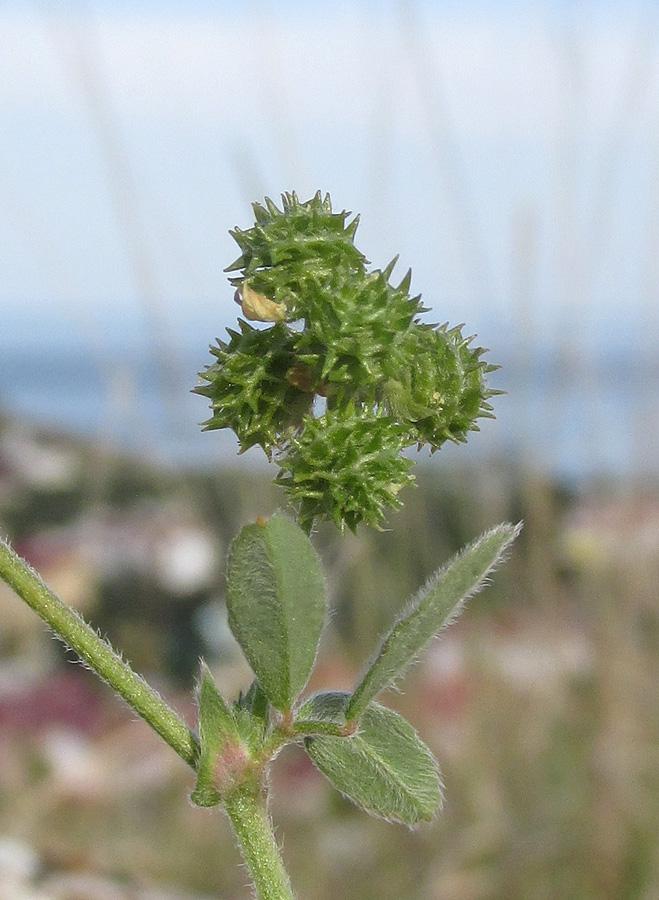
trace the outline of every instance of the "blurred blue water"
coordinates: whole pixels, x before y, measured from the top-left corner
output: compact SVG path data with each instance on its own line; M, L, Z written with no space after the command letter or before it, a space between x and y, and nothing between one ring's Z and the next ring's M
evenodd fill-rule
M213 465L237 452L236 440L230 433L203 433L198 424L208 416L207 400L189 392L197 382L197 372L212 360L202 340L164 367L143 346L108 346L100 353L84 347L45 342L35 350L17 342L0 349L0 410L34 423L100 440L177 465ZM524 367L510 349L507 358L498 348L497 357L503 368L492 376L492 385L506 390L507 395L495 398L496 421L483 420L481 432L471 438L467 447L448 447L432 459L438 464L456 459L504 457L514 464L536 466L559 478L577 480L598 477L626 477L659 473L656 427L659 416L659 376L622 354L615 356L610 352L577 369L556 363L547 355ZM257 462L263 460L260 450L252 450L245 458Z

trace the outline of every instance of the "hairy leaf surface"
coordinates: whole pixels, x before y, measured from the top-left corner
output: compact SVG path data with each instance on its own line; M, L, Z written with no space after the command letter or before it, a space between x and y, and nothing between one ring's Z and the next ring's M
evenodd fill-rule
M429 748L423 743L411 725L397 713L372 702L362 716L359 729L353 737L310 737L305 740L305 747L312 761L340 792L365 811L377 817L413 826L423 821L430 821L442 803L441 783L437 763ZM317 695L305 704L301 712L307 717L342 722L349 695L341 691Z
M306 684L314 664L319 640L324 622L326 607L324 579L319 559L309 539L295 523L278 512L268 520L244 527L231 546L228 565L228 586L227 605L230 627L258 679L263 691L273 706L282 711L289 710Z
M487 577L501 560L505 552L517 535L521 527L504 524L486 533L456 556L449 564L437 571L411 601L384 639L378 652L348 704L346 720L356 721L375 697L396 680L425 645L459 614L466 600L482 587Z
M241 742L234 716L216 687L211 674L207 667L202 664L199 692L199 733L201 749L197 770L197 782L190 798L195 805L205 807L216 805L221 799L222 786L217 779L222 778L224 765L222 761L242 754Z

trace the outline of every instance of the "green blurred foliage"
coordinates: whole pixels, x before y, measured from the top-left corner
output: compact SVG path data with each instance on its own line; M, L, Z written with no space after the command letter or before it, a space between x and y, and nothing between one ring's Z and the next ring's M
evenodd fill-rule
M481 469L424 468L403 509L390 519L390 531L340 538L328 524L314 538L326 566L333 616L310 691L352 687L359 675L359 666L405 601L450 554L496 522L526 520L511 558L486 592L472 599L464 616L406 677L404 693L384 700L412 721L441 763L447 803L438 820L415 831L370 819L336 794L312 768L300 749L288 748L275 763L273 774L273 813L293 882L306 900L648 900L659 895L659 613L657 602L659 493L646 484L641 491L601 485L576 491L494 460ZM53 724L26 729L7 718L6 693L0 699L1 730L0 833L27 842L39 852L50 870L95 872L123 885L143 884L222 898L247 896L248 889L227 824L218 813L192 809L187 799L194 776L99 684L91 689L105 712L102 724L82 735L64 722L101 779L64 777L51 751ZM198 656L202 651L224 693L247 687L250 673L234 667L236 656L206 647L195 623L199 608L223 601L223 580L180 598L138 573L120 580L98 578L87 613L138 667L160 679L163 689L184 710ZM99 463L90 451L87 470L48 522L64 526L94 502L126 510L143 500L188 504L192 518L210 529L223 549L243 524L273 512L283 500L266 475L249 469L183 474L133 466L107 466L103 491L88 492ZM16 483L3 501L0 522L18 540L43 527L39 492ZM4 642L7 666L18 658L17 640ZM88 684L92 676L78 668L74 675Z

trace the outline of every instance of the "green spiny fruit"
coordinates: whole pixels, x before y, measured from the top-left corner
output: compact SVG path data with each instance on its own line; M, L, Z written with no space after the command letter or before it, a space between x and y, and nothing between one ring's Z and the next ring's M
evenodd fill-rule
M381 411L355 407L350 404L315 417L309 414L304 421L304 427L292 437L286 453L278 463L281 469L277 479L285 489L292 503L299 508L299 523L309 528L315 518L331 518L341 531L346 524L353 532L361 521L378 528L387 507L397 508L402 504L397 495L402 488L415 480L409 471L413 463L401 455L406 443L405 429Z
M376 270L359 278L346 276L344 270L338 269L322 285L310 284L305 300L305 327L296 338L296 347L319 373L321 381L338 389L343 397L376 400L380 386L409 361L402 346L406 336L415 323L415 317L424 310L418 298L409 298L410 273L397 288L388 283L394 262L383 271Z
M205 429L233 428L243 451L258 444L281 469L277 479L298 509L300 522L310 528L315 518L325 517L354 530L361 521L379 527L386 509L399 507L398 491L413 480L410 461L401 455L406 446L429 444L432 453L447 440L462 442L480 417L492 417L488 399L497 392L486 387L486 375L495 368L482 360L483 349L472 347L459 328L435 327L418 321L424 309L418 297L409 296L411 272L396 287L389 282L396 259L384 269L367 272L365 256L353 245L359 218L333 212L329 196L318 193L307 202L300 201L295 193L283 194L281 210L268 198L263 205L254 203L255 226L231 231L242 253L226 271L241 273L230 278L246 318L267 324L256 328L239 319L240 332L229 330L230 340L210 349L217 360L202 373L203 385L195 390L211 399L212 416L204 425Z
M202 425L207 430L231 428L239 439L242 453L254 445L260 445L270 459L273 450L287 433L301 424L303 415L312 407L313 395L301 390L285 377L295 362L294 339L283 325L275 325L266 331L260 331L240 320L240 332L227 329L231 340L227 343L218 341L218 347L211 347L211 353L218 359L199 376L207 383L196 388L196 392L210 398L213 415Z
M264 205L254 203L255 225L246 231L236 228L230 232L242 250L241 255L226 271L231 272L242 270L241 276L230 278L231 283L240 288L246 281L258 293L286 307L288 321L305 317L309 283L324 284L338 268L345 269L345 277L364 275L367 260L354 245L354 237L358 224L358 217L347 223L349 212L333 213L329 194L322 200L320 190L310 201L301 204L295 193L282 194L283 206L282 211L267 197Z
M481 348L470 349L471 338L463 338L460 328L435 327L420 325L406 333L403 349L414 362L413 366L401 367L397 377L392 377L385 389L386 404L393 415L408 424L410 441L422 446L428 443L433 453L446 441L465 442L468 430L478 430L477 417L491 417L491 407L487 401L496 391L486 388L485 375L497 368L486 363L480 358L485 351Z

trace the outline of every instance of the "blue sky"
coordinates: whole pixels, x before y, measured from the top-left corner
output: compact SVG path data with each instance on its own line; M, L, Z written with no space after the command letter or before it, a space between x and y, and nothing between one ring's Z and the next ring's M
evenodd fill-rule
M658 6L645 2L375 2L201 2L43 0L0 5L0 402L20 413L117 430L143 418L145 383L127 361L127 350L140 349L145 360L166 360L165 382L185 355L175 396L187 398L190 429L205 413L188 393L194 374L208 359L207 344L235 322L237 309L223 270L237 255L227 229L252 224L250 201L294 189L305 198L320 188L331 193L335 206L362 214L357 244L378 267L400 252L399 277L409 268L434 321L463 322L505 367L499 385L510 390L480 438L506 447L526 430L537 454L565 466L656 465L651 436L659 420L656 358L659 340L659 109ZM65 376L50 370L54 349L67 362ZM552 397L539 403L536 391L542 381Z
M415 286L439 319L466 320L470 328L497 338L520 329L544 342L560 340L568 321L579 323L590 343L634 335L642 326L656 281L653 246L657 233L659 151L656 124L659 108L656 12L650 3L363 2L221 3L5 2L0 10L0 306L16 323L0 340L19 339L48 322L42 339L81 331L102 340L120 322L134 335L148 323L190 341L206 328L217 335L235 314L222 269L236 256L227 228L250 223L249 201L295 188L302 196L327 189L336 204L361 213L360 242L376 266L401 253L400 274L411 265Z

